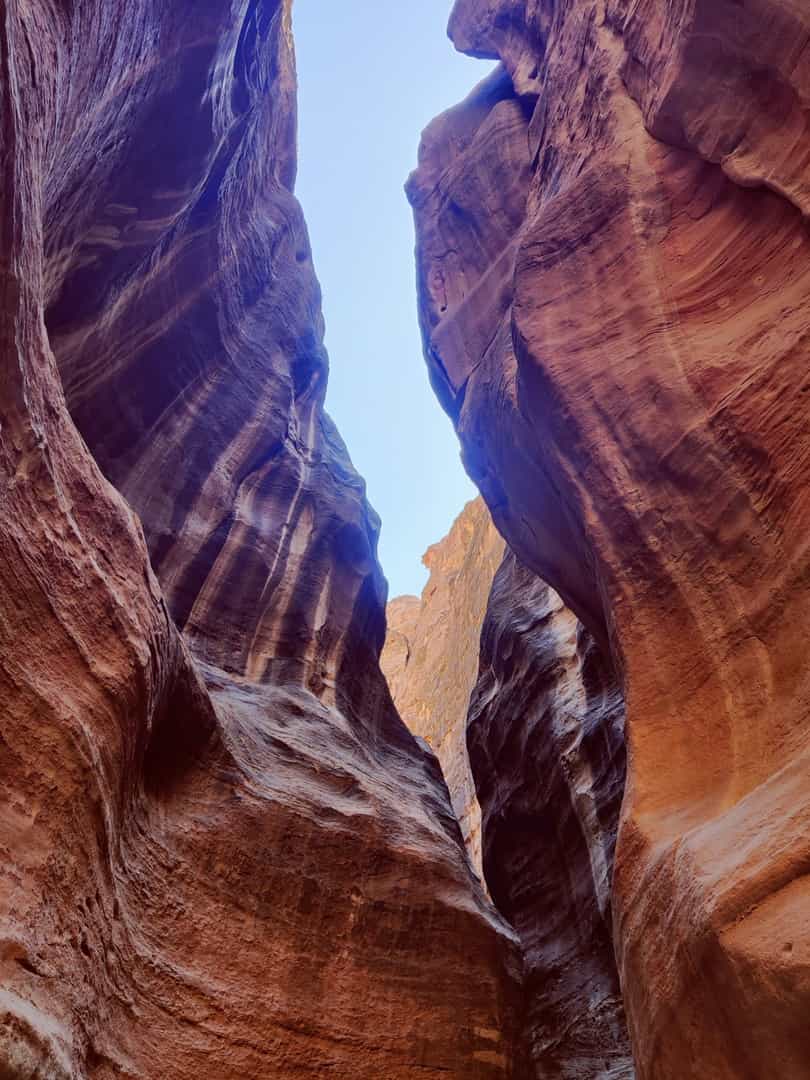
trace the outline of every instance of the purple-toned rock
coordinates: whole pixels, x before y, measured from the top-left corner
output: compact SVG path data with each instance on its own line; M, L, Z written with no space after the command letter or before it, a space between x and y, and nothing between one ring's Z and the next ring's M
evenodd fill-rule
M520 935L525 957L526 1032L537 1076L578 1080L617 1080L634 1076L612 941L611 880L617 827L625 777L624 704L614 671L591 636L553 590L507 552L495 577L482 631L480 672L470 703L467 737L471 764L482 810L483 865L490 894Z

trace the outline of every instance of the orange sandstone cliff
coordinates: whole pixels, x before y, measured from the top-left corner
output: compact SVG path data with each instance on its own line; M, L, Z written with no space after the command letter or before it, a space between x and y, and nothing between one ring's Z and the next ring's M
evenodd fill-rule
M466 730L469 699L478 675L481 628L492 581L503 554L504 544L492 523L484 502L479 498L467 504L453 524L447 536L430 547L422 560L431 573L420 598L409 596L396 597L387 606L388 631L380 662L399 714L412 732L426 740L438 757L473 865L481 876L481 831L480 812L467 759Z
M611 887L613 938L637 1077L641 1080L730 1080L768 1076L800 1080L810 1069L808 866L810 854L810 670L807 665L810 495L810 437L806 313L810 287L810 239L807 232L810 83L810 11L787 0L569 0L456 0L449 31L460 50L501 61L497 70L461 104L426 129L409 193L415 210L421 321L431 379L460 436L467 466L519 563L553 587L587 628L616 671L626 711L628 771ZM499 765L475 752L472 765L484 813L486 871L487 793L500 783Z

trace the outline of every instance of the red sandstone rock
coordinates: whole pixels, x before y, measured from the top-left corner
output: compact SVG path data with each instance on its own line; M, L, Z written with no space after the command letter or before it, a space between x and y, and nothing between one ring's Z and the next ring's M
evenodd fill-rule
M638 1077L648 1080L806 1076L810 1060L806 864L809 856L808 677L801 653L810 628L807 606L810 436L805 315L810 283L810 248L805 225L809 15L800 5L767 1L655 0L637 5L568 0L551 8L528 0L460 0L450 25L458 45L480 55L501 57L515 86L499 75L427 131L410 193L416 210L421 308L428 363L500 530L525 564L551 583L615 656L626 700L630 766L614 875L615 940Z
M227 11L203 3L191 25L179 3L161 14L157 42L127 46L138 55L111 56L112 84L101 107L95 139L108 156L88 174L80 140L89 138L83 127L66 139L66 154L76 172L60 174L44 236L50 271L46 319L72 416L100 466L138 514L172 615L199 657L254 680L296 681L320 693L342 693L363 667L373 667L384 635L384 587L375 554L378 524L335 428L323 411L328 363L322 340L323 324L306 227L291 189L295 173L295 70L286 7L264 1L233 26ZM120 108L131 78L146 100ZM169 64L171 71L157 77L152 68ZM217 86L209 86L212 70L220 73Z
M306 237L290 188L294 169L294 82L287 4L158 3L9 1L0 22L0 490L0 1074L32 1080L185 1080L333 1075L365 1078L520 1077L514 940L470 874L438 766L400 724L377 664L384 626L382 581L375 555L376 525L341 442L321 410L326 359ZM91 452L130 504L106 481Z
M420 599L410 596L396 597L387 606L388 630L380 662L398 711L411 731L426 740L439 759L469 854L479 876L483 876L481 862L481 816L469 767L466 746L466 728L469 699L478 674L481 627L494 574L503 555L504 543L495 529L482 499L469 502L455 521L447 536L429 548L423 559L431 574Z

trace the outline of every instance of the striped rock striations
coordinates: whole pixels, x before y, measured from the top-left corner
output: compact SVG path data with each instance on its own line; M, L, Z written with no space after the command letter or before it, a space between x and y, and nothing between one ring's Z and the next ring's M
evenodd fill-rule
M614 671L591 636L554 591L507 552L493 582L482 633L480 671L470 704L467 737L471 765L483 811L483 865L487 884L494 901L520 935L525 957L526 1033L538 1077L560 1077L569 1080L629 1080L634 1075L612 943L610 887L617 827L625 777L624 704Z
M807 867L810 856L810 673L803 654L810 627L808 345L805 315L810 291L807 182L810 13L788 0L566 0L553 6L529 0L457 0L449 29L459 49L502 61L495 75L427 130L409 192L416 212L421 319L431 377L462 438L468 468L480 486L500 530L523 564L549 582L616 660L626 705L628 776L613 877L614 940L637 1073L644 1080L805 1076L810 1055L810 935Z
M384 585L376 560L376 523L344 448L322 409L326 369L317 292L300 212L292 196L295 86L287 3L259 0L230 5L139 2L9 0L0 21L0 754L0 1075L31 1080L180 1080L349 1075L367 1080L523 1076L515 1032L516 944L470 872L437 762L409 734L396 714L376 660L384 632Z
M466 728L469 699L478 674L481 627L492 581L503 554L504 543L494 527L482 498L469 502L453 524L447 536L429 548L422 559L431 573L420 598L409 596L396 597L387 606L388 630L380 663L400 715L412 732L426 740L438 757L469 854L477 873L481 876L481 816L467 757Z
M139 515L155 571L174 619L199 657L251 680L300 681L314 690L348 690L355 671L373 665L384 630L379 608L385 594L372 548L378 526L336 431L323 410L327 371L319 293L302 213L291 191L296 169L295 74L287 4L266 2L247 5L241 19L232 20L213 5L202 5L191 29L179 4L161 17L156 40L118 41L109 63L115 69L90 136L86 121L66 141L66 166L53 185L45 215L46 318L70 413L104 473ZM71 99L93 92L71 73ZM147 4L135 21L146 26L154 16Z

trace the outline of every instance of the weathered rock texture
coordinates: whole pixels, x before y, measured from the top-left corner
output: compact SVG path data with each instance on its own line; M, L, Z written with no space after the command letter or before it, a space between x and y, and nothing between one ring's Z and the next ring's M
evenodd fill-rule
M290 190L294 171L294 74L287 3L138 2L10 0L0 8L0 758L0 1075L35 1080L345 1077L519 1077L513 940L469 871L438 764L401 725L376 662L384 631L384 586L376 561L376 523L341 443L322 411L325 371L318 300L304 227Z
M97 115L64 132L66 166L53 181L45 217L47 324L71 414L100 466L141 518L152 562L175 621L200 657L251 679L301 680L318 694L324 686L348 691L354 673L371 665L384 631L380 601L385 597L372 546L377 527L338 435L322 410L327 371L319 293L301 211L291 192L295 171L295 74L287 12L277 0L225 8L203 3L189 28L187 8L174 3L142 37L124 41L110 26L100 31L99 48L112 50ZM92 92L81 78L104 82L104 73L81 67L67 78L70 102ZM140 4L137 26L154 16Z
M482 498L467 503L445 538L430 547L422 560L431 573L420 600L412 596L395 597L387 606L388 630L380 661L398 711L410 730L427 741L439 759L470 856L477 872L481 876L481 815L468 762L466 743L467 714L471 692L478 674L481 627L494 574L503 556L504 544L493 525Z
M420 599L403 595L388 604L388 632L381 662L400 714L413 732L425 738L438 754L470 854L498 907L520 934L525 964L525 1033L537 1077L584 1079L632 1077L633 1072L612 943L610 889L614 851L625 772L623 701L614 670L587 630L544 582L506 551L481 498L467 505L446 537L424 555L431 574Z
M807 303L810 296L810 242L803 216L807 211L810 11L786 0L647 0L566 0L554 5L527 0L458 0L450 31L460 49L503 61L497 74L426 132L410 193L416 211L422 324L432 377L500 530L523 563L550 583L614 656L622 678L630 753L627 790L616 853L613 900L619 966L638 1074L644 1080L806 1076L810 1059L810 929L807 867L810 856L810 672L804 656L810 625L810 520Z
M507 552L494 580L482 633L480 674L470 704L467 738L471 763L483 812L483 861L486 881L495 902L520 934L525 956L526 1031L537 1076L591 1080L634 1076L612 941L610 890L616 834L625 776L622 696L612 667L592 637L553 590Z

